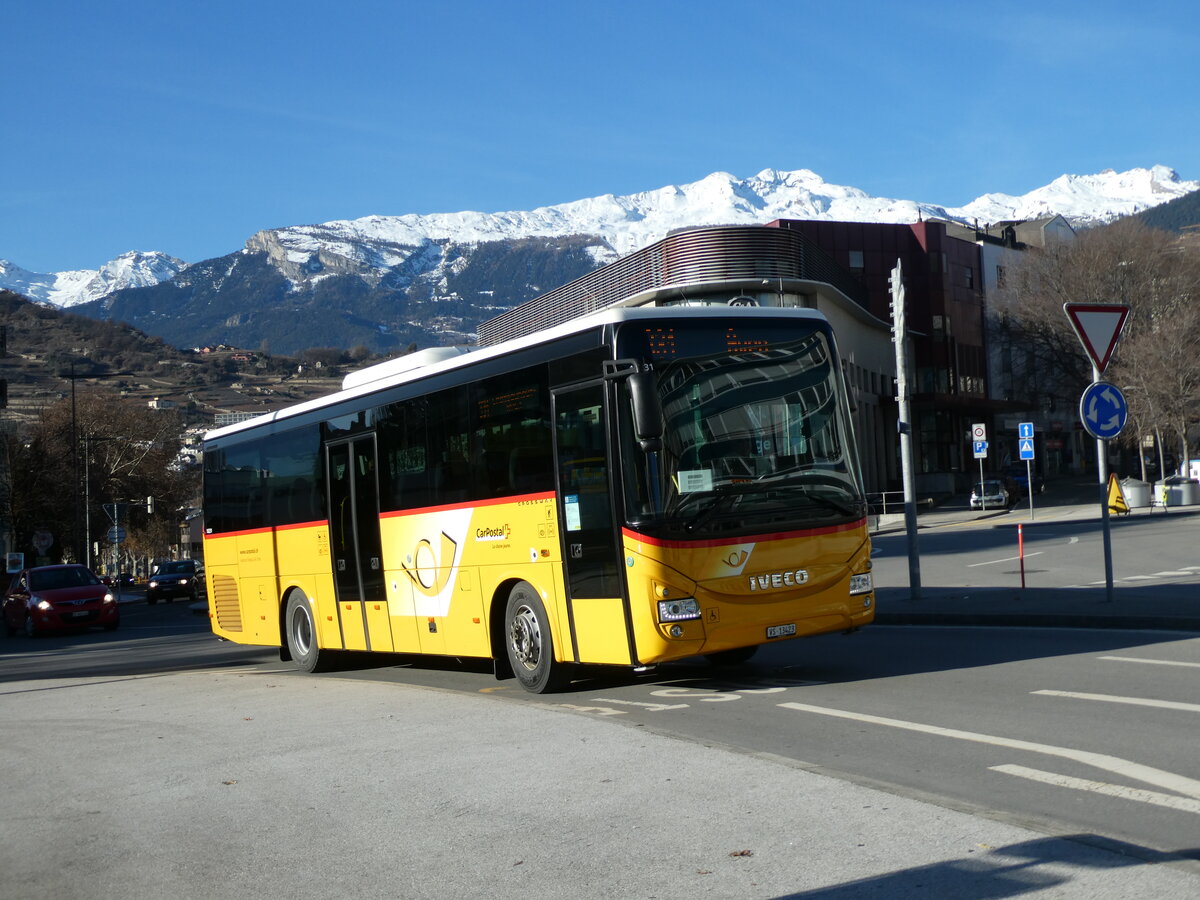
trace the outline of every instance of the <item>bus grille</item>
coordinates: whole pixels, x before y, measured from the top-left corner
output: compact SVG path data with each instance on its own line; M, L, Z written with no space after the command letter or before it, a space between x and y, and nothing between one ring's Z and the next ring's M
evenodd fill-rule
M236 579L228 576L216 575L210 578L209 589L218 626L223 630L229 632L243 632L243 626Z

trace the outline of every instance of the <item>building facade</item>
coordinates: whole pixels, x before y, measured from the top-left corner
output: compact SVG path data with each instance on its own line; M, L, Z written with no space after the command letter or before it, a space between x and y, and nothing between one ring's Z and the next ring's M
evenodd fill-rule
M950 235L945 222L925 221L909 224L862 223L780 219L770 226L798 231L813 241L862 284L869 313L890 322L890 275L899 260L905 285L908 330L911 338L910 381L914 456L918 494L933 496L960 492L979 475L970 440L971 424L992 422L1006 404L991 398L988 381L985 297L979 247L974 241ZM887 392L894 422L894 387ZM898 454L898 440L891 439L891 452ZM1001 460L993 458L987 468L998 468Z

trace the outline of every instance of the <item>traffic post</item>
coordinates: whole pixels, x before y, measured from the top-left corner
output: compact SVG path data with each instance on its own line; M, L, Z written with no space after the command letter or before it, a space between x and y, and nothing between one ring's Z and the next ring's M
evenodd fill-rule
M986 511L986 493L984 489L984 460L988 455L988 446L986 426L984 423L976 423L971 426L971 436L974 458L979 460L979 484L981 508Z
M1107 442L1118 436L1126 423L1128 409L1124 395L1116 386L1101 380L1115 350L1130 311L1130 306L1119 304L1064 303L1063 309L1093 366L1093 383L1084 391L1080 401L1080 419L1086 431L1096 439L1098 476L1106 583L1106 601L1113 601L1113 576L1107 466Z
M1026 485L1030 510L1030 520L1035 518L1033 496L1032 463L1035 457L1034 434L1034 424L1030 422L1020 422L1018 428L1018 438L1019 458L1026 463L1026 472L1027 476Z

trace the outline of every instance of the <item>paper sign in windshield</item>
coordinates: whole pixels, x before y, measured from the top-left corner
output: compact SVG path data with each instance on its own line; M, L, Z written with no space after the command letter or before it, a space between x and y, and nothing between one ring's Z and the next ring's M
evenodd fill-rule
M713 487L712 470L680 470L678 474L678 488L680 494L704 491L711 491Z

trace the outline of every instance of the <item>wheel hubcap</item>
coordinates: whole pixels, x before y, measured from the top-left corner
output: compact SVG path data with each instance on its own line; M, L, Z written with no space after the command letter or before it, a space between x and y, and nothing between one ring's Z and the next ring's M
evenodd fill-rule
M513 618L510 628L510 643L515 660L529 670L534 670L539 665L542 649L542 638L538 621L532 609L523 605L517 611Z
M297 610L293 617L292 635L296 650L302 655L306 655L310 650L312 638L312 627L308 617L303 610Z

